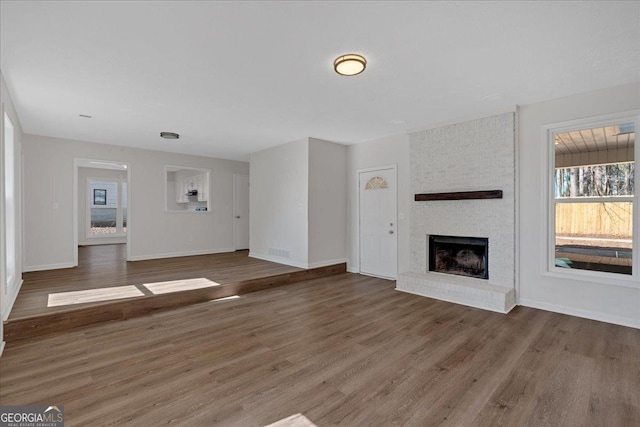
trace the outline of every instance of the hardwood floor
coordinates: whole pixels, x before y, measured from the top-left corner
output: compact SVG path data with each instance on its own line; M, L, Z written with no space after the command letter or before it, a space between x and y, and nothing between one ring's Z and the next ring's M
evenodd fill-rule
M24 273L22 287L11 312L10 319L21 318L46 313L68 310L69 305L49 306L49 294L62 294L75 291L133 286L144 295L152 295L145 284L188 279L203 278L222 284L263 277L302 271L301 269L248 257L247 251L206 255L126 262L126 245L116 244L79 247L78 258L78 267L73 268ZM97 303L73 304L73 308L95 304Z
M394 291L393 282L352 274L343 274L248 294L237 299L204 303L140 318L94 326L55 336L8 343L0 363L0 403L4 405L64 405L67 426L106 425L154 426L164 424L199 426L263 426L299 413L317 426L389 426L394 425L503 426L640 426L640 330L521 307L504 315Z
M315 278L345 273L346 263L305 270L251 258L246 251L218 254L145 261L126 263L124 255L124 245L106 245L82 248L79 266L74 269L57 270L25 274L25 281L9 318L4 324L4 337L7 342L54 333L63 333L75 328L110 321L124 320L192 304L253 292Z

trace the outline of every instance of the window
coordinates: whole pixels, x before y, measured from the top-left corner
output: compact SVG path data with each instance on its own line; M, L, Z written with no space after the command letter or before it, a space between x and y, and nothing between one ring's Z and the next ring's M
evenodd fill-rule
M14 129L13 124L6 113L4 115L4 159L5 203L5 210L4 214L5 220L6 272L6 288L8 289L15 285L16 281L16 237L15 233L16 227L15 175L15 152Z
M635 164L635 124L632 120L580 126L579 128L555 129L550 132L553 149L552 178L552 199L550 217L552 237L551 241L552 253L550 259L551 267L557 271L585 271L632 276L635 255L633 250L634 244Z
M119 179L93 178L89 178L87 187L88 189L88 200L87 237L97 238L104 237L118 237L125 236L127 231L127 182Z
M365 186L365 190L380 189L384 189L388 188L388 185L386 181L381 177L377 176L370 179Z

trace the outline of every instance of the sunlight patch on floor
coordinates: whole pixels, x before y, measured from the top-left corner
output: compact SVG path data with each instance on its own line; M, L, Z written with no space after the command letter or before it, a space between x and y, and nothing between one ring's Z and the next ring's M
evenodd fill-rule
M293 415L275 422L271 424L264 426L267 427L317 427L317 425L312 422L306 417L299 413L294 415Z
M136 288L136 286L123 286L75 291L55 293L49 294L47 307L54 307L77 304L106 301L121 299L144 296L143 292Z
M189 290L205 288L210 287L219 286L220 284L205 278L197 278L195 279L189 279L143 284L151 292L156 295Z
M208 301L211 302L219 302L238 299L241 297L238 295L234 295L232 296L231 296L215 299Z

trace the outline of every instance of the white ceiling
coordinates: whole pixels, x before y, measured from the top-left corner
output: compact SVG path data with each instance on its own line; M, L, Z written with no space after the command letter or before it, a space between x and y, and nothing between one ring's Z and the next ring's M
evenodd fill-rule
M309 136L347 144L366 141L462 117L471 117L511 107L640 80L640 2L203 2L97 2L1 1L0 65L26 133L242 160L257 150ZM352 51L365 55L369 68L357 77L340 77L332 71L333 58ZM181 133L177 142L159 138L161 130ZM93 115L92 119L78 118L79 113Z

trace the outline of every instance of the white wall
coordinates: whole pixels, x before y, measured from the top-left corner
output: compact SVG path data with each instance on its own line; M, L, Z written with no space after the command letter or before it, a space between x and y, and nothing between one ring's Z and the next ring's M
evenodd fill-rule
M345 186L347 147L337 144L312 138L307 138L254 153L251 157L250 216L250 256L303 268L312 268L346 262L346 206L347 190Z
M308 192L309 206L309 240L308 259L309 267L341 263L346 261L347 218L347 146L341 145L309 137L309 188Z
M249 163L186 155L32 135L25 135L23 140L24 164L25 211L25 270L32 270L69 267L73 265L73 162L74 157L130 163L129 171L131 186L128 190L128 231L130 235L131 260L233 251L233 173L248 173ZM165 168L167 164L209 169L213 172L210 178L211 209L208 213L178 212L165 212Z
M397 165L398 189L398 272L408 271L410 267L409 239L410 207L411 199L409 177L409 138L407 134L400 134L371 141L348 146L348 162L347 177L348 199L348 237L347 242L348 270L352 272L359 272L358 221L358 170L363 169L393 165Z
M13 102L3 77L0 72L0 163L1 167L0 180L0 210L1 214L0 231L0 355L4 347L2 321L7 319L12 306L22 283L22 274L23 270L22 259L22 191L22 162L21 157L22 149L23 133L20 121L14 108ZM5 148L4 133L4 113L8 115L14 127L14 153L15 175L14 179L15 187L14 191L15 197L16 221L15 233L16 241L15 247L16 261L15 281L13 287L7 288L5 265L6 255L5 248L6 224L4 218L5 185L4 168L4 152Z
M519 304L620 324L640 327L640 289L592 282L583 280L552 277L545 274L546 268L544 241L547 231L545 221L546 213L544 209L547 192L542 183L542 174L547 173L545 159L547 142L543 133L543 126L566 121L626 111L640 108L640 84L631 84L558 99L546 102L524 106L520 110L519 150L520 236L520 269Z
M309 148L308 139L303 139L253 153L250 162L250 254L254 257L306 268L308 264L308 195Z
M88 199L87 178L96 178L127 179L127 172L123 171L95 168L78 167L78 244L84 245L122 243L126 243L126 237L110 238L106 237L102 238L87 238L87 209Z

